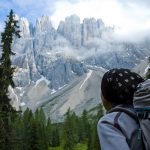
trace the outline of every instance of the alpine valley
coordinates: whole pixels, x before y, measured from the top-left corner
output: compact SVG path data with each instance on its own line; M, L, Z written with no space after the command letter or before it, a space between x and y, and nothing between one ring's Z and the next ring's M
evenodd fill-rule
M53 27L49 16L44 16L38 19L37 20L35 25L30 24L26 18L19 18L19 24L21 32L21 38L14 40L12 49L17 54L12 57L12 65L15 66L14 80L16 85L16 89L9 88L13 106L24 111L28 107L34 111L37 108L42 107L48 116L55 122L61 121L68 108L74 111L78 115L80 115L84 109L89 110L96 108L101 101L100 94L100 85L101 79L106 70L116 67L134 69L144 76L145 68L147 69L149 63L145 58L150 55L150 39L146 38L139 42L131 42L123 40L119 41L114 38L115 27L106 27L101 19L85 18L82 23L77 15L73 15L66 18L65 21L61 21L57 29ZM140 60L144 60L145 64L141 73L138 67L134 67L142 62Z

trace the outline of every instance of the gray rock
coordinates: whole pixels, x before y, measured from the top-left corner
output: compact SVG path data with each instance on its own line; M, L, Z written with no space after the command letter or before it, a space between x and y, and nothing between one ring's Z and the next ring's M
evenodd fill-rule
M101 79L102 69L100 69L100 75L96 75L96 70L88 82L86 82L84 90L79 90L81 83L80 81L85 79L85 78L88 73L88 68L98 68L102 67L108 69L114 68L114 67L132 68L148 55L150 55L150 40L148 39L138 43L124 42L118 42L111 38L115 28L105 26L102 20L91 18L85 18L81 24L80 19L77 15L73 15L66 18L64 22L60 22L58 29L53 28L50 18L46 16L38 19L35 26L29 23L26 18L21 18L19 22L22 38L14 40L12 47L16 55L12 57L12 63L16 68L14 76L14 80L17 87L14 91L18 96L20 103L24 109L31 106L32 109L39 107L51 97L55 99L44 107L49 111L45 111L52 113L52 116L55 120L57 116L60 119L64 112L63 110L68 108L70 104L75 102L71 99L77 98L81 96L81 100L77 105L72 107L72 110L80 114L84 107L85 108L89 109L96 106L99 101L98 99L99 95L97 89L99 89L99 79ZM61 98L59 95L62 87L67 90ZM65 102L66 104L64 108L61 107ZM56 95L56 98L52 97Z
M81 48L81 29L80 18L78 16L74 15L71 16L66 18L65 21L66 22L60 22L59 26L57 31L67 39L71 42L72 45L79 48L80 46Z

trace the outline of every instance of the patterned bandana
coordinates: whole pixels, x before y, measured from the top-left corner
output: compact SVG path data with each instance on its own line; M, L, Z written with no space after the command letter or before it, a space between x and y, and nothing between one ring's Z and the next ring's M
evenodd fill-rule
M136 90L137 85L145 80L139 75L135 73L130 71L129 69L125 69L121 68L122 69L115 69L109 70L109 71L105 73L102 79L101 88L102 94L105 99L115 104L132 104L133 100L133 95Z

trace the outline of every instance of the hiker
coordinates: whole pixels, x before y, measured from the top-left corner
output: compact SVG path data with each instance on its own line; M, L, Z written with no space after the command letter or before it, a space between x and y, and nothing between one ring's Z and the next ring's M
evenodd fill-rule
M138 139L139 134L138 129L139 131L139 125L138 121L136 117L136 114L133 108L133 96L139 83L142 83L144 80L141 76L133 72L132 72L128 69L124 69L120 68L122 69L113 69L105 73L102 79L101 88L101 96L102 102L104 106L107 111L107 114L102 117L99 121L97 125L97 128L101 146L101 150L144 150L143 142L142 142L141 138ZM130 113L131 115L128 114Z

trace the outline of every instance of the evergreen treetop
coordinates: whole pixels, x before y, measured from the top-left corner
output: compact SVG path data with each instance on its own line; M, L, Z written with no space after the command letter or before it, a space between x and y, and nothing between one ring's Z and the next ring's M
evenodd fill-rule
M0 61L0 83L1 87L0 96L0 106L3 107L2 105L8 106L6 107L11 107L9 103L10 103L10 100L8 96L8 87L10 86L15 87L13 80L13 77L14 69L11 65L11 55L15 55L12 50L12 44L14 36L20 38L20 33L18 24L17 26L18 21L16 19L15 21L15 16L13 12L13 10L12 9L7 17L7 21L5 21L5 25L4 32L1 33L1 43L2 55Z
M1 150L5 150L12 149L12 142L11 135L12 131L11 130L12 126L12 121L15 115L16 115L16 111L13 108L10 103L10 99L8 95L8 87L10 86L14 87L13 76L14 69L11 65L11 55L15 55L14 54L12 51L12 44L14 36L19 37L20 37L19 32L20 32L18 29L17 22L15 19L15 17L12 10L11 10L8 16L7 15L8 18L6 22L5 20L5 25L4 32L1 33L1 42L2 56L0 60L0 84L1 88L0 93L0 123L1 127L0 134L0 148Z

